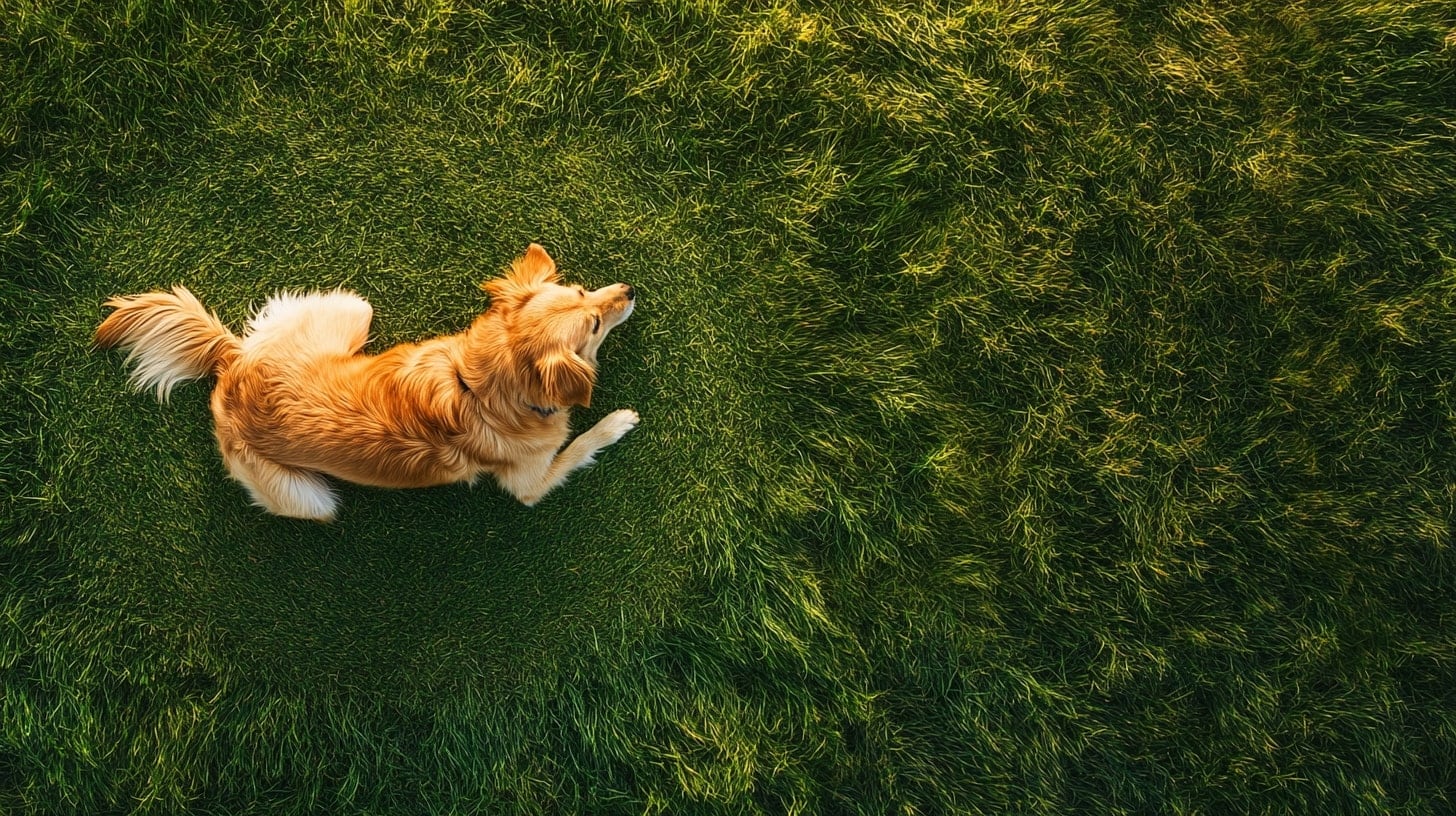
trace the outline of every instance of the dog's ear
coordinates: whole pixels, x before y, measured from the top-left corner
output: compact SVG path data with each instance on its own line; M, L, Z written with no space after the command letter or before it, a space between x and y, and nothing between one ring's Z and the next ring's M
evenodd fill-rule
M513 262L508 277L526 286L531 286L543 283L560 281L556 264L541 245L532 242L529 246L524 255Z
M481 286L490 294L493 299L504 300L524 295L537 285L560 281L555 262L541 245L532 242L524 254L513 262L503 277L484 282Z
M589 406L595 377L595 370L581 357L570 351L552 352L536 360L536 368L541 380L543 395L550 406Z

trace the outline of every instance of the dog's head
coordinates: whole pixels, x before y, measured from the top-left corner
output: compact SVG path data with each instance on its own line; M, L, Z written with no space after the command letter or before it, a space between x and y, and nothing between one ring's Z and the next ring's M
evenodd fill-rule
M532 243L524 255L513 262L506 274L481 285L491 296L490 312L502 317L510 352L537 393L529 396L533 405L549 408L589 405L595 377L598 349L608 332L629 318L635 305L635 291L630 285L619 283L592 290L562 282L554 261L540 245Z

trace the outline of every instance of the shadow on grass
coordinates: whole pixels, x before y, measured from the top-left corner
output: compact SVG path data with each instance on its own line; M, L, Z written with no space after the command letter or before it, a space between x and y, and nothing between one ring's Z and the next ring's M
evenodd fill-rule
M425 696L455 692L462 686L501 690L570 656L570 644L602 627L636 624L645 607L670 598L669 570L647 568L675 554L662 551L663 538L629 537L613 518L619 511L601 473L585 475L571 491L530 511L487 485L395 492L344 486L344 515L331 526L276 518L248 506L242 490L224 478L200 416L189 416L179 435L159 439L146 455L176 458L168 470L174 485L140 474L148 500L138 501L137 482L117 483L86 522L71 527L69 554L90 600L128 607L161 626L204 624L237 680ZM137 455L119 448L97 462L103 469L129 470L114 460Z

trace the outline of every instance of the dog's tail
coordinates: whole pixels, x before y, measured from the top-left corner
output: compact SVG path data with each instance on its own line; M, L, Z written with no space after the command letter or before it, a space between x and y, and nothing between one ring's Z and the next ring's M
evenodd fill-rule
M173 387L179 382L224 370L232 364L240 352L241 342L183 286L176 286L171 293L157 292L108 300L105 304L115 309L98 328L95 335L95 345L104 348L120 346L129 350L127 364L135 364L130 379L137 390L155 389L158 399L166 403Z

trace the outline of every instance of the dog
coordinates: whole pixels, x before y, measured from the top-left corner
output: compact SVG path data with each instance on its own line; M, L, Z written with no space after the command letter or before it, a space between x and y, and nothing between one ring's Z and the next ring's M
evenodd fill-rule
M636 304L634 287L620 283L593 290L564 284L553 260L540 245L532 243L502 276L481 284L490 296L488 307L464 332L391 348L377 355L360 353L368 337L373 308L360 296L344 290L275 295L252 317L242 337L234 335L185 288L110 299L106 305L115 309L95 331L96 346L128 349L132 384L139 390L153 389L164 404L177 382L216 374L210 401L218 446L229 475L242 484L255 504L278 516L327 521L336 518L339 502L325 475L373 487L408 488L474 481L485 472L525 506L532 506L638 424L640 416L630 408L613 411L568 444L570 408L589 406L596 377L598 351L607 334L631 315Z

